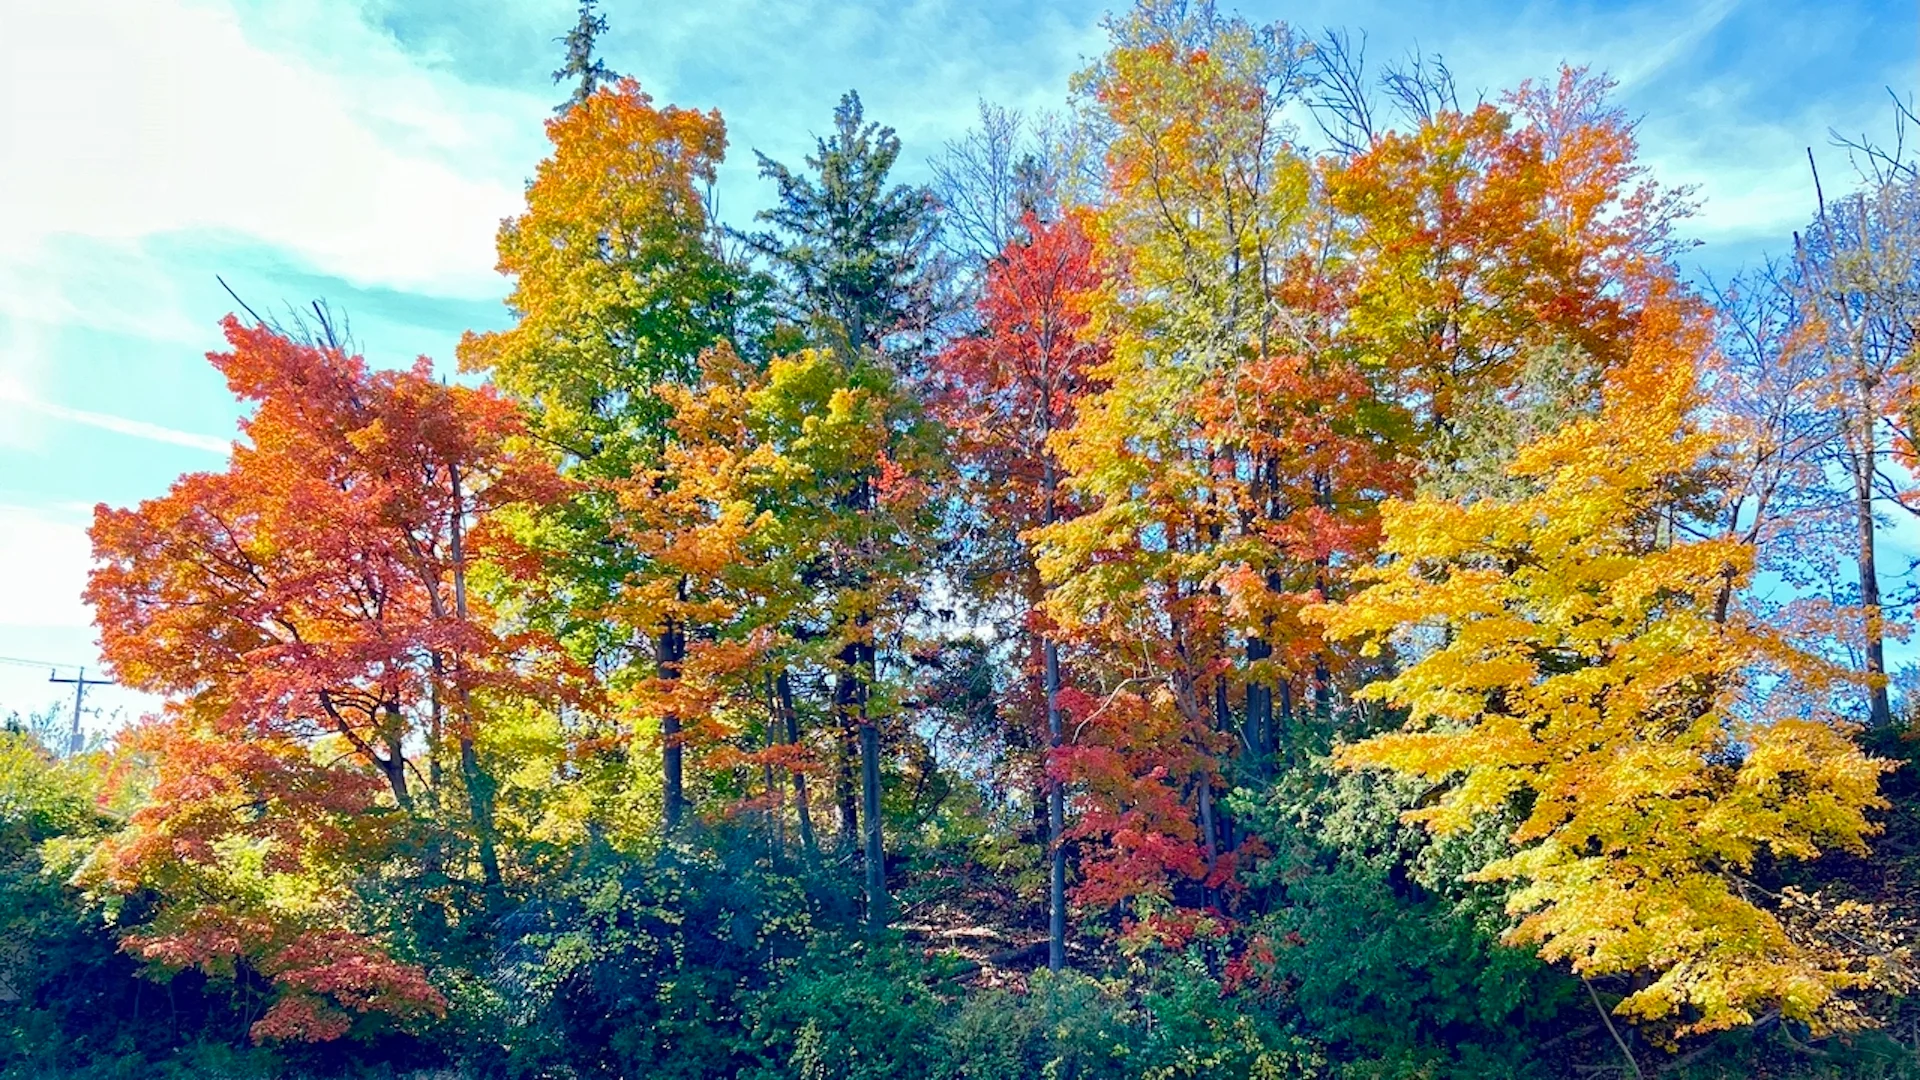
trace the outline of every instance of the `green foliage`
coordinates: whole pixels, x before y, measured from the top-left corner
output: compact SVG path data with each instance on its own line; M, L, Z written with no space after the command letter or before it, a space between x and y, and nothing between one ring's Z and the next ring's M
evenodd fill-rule
M928 332L938 311L939 274L931 252L939 227L934 196L928 189L888 183L902 146L893 129L866 121L859 95L849 90L834 110L834 135L818 140L816 152L805 160L814 176L800 174L762 154L758 156L761 176L775 181L778 205L755 215L772 228L744 237L751 248L774 265L786 288L789 319L814 329L823 343L859 350L881 346L902 332Z
M1229 994L1198 947L1191 947L1155 971L1143 1003L1148 1032L1138 1076L1145 1080L1244 1077L1253 1080L1318 1077L1323 1074L1323 1054L1310 1038L1288 1032L1270 1011L1260 1007L1252 994Z
M1234 808L1270 846L1272 855L1247 876L1265 910L1252 920L1252 929L1273 945L1273 977L1288 987L1288 1013L1297 1029L1319 1039L1354 1076L1418 1075L1420 1068L1459 1077L1525 1076L1540 1065L1534 1049L1585 1003L1576 998L1579 984L1541 963L1530 951L1500 945L1503 895L1489 887L1456 883L1505 851L1497 824L1436 841L1398 818L1424 794L1419 783L1328 771L1322 758L1284 774L1268 792L1240 792Z
M459 359L492 389L415 387L384 412L300 377L248 422L236 462L282 461L245 490L187 476L165 522L104 509L102 634L158 626L108 660L174 702L106 754L56 759L47 716L0 731L0 1077L460 1080L1442 1080L1920 1077L1910 898L1920 894L1920 744L1793 715L1814 754L1760 736L1725 688L1782 659L1744 619L1756 536L1799 535L1781 505L1818 507L1834 453L1768 434L1829 386L1763 400L1799 345L1745 332L1753 380L1712 358L1727 333L1670 268L1688 199L1649 180L1608 80L1577 68L1462 111L1447 70L1416 57L1378 81L1405 125L1374 130L1359 54L1195 0L1140 0L1108 21L1112 47L1076 80L1069 130L1018 156L1020 119L996 110L939 172L955 209L894 176L904 145L848 92L802 168L758 158L776 197L751 235L723 231L712 212L728 135L720 114L661 104L606 66L597 0L582 0L557 79L574 92L547 127L553 148L497 237L513 326L464 337ZM484 401L489 453L526 467L527 491L447 456L445 499L423 402ZM1867 432L1913 473L1920 382L1889 353ZM995 240L968 331L938 246L943 219ZM1804 982L1770 978L1779 957L1814 951L1851 1024L1807 1025ZM365 668L364 727L290 707L352 664ZM1749 941L1758 981L1703 978L1687 948ZM1817 665L1752 698L1840 701L1857 688ZM1855 633L1825 608L1808 622L1838 657ZM1836 802L1844 827L1779 828ZM1774 502L1772 468L1817 491ZM353 468L302 472L323 442ZM371 627L318 665L337 625ZM1640 996L1637 1028L1595 1011ZM1290 125L1312 113L1333 150ZM1067 970L1034 970L1063 938Z
M1025 996L998 989L971 995L946 1024L941 1034L940 1062L933 1074L941 1080L1103 1080L1134 1075L1145 1038L1137 1012L1128 1004L1124 981L1100 981L1068 971L1056 975L1037 971Z
M188 973L163 988L136 977L136 962L124 954L100 916L67 881L91 847L114 823L94 805L99 790L98 757L56 760L33 734L12 727L0 731L0 1078L48 1077L143 1078L162 1074L162 1063L196 1035L207 1030L244 1030L246 1021L230 996L206 994L203 979ZM212 1070L177 1075L219 1075Z
M949 957L912 956L895 949L829 938L819 942L801 969L781 987L764 997L755 1010L753 1031L757 1064L742 1071L745 1080L900 1080L930 1076L935 1065L940 1016L957 1002L959 987L946 979L959 970Z
M554 1075L684 1077L727 1075L750 1034L749 1010L758 992L796 964L810 936L815 905L794 877L766 867L763 855L744 843L675 845L644 861L601 851L501 919L496 951L462 979L449 1025L450 1042L478 1075L518 1079Z

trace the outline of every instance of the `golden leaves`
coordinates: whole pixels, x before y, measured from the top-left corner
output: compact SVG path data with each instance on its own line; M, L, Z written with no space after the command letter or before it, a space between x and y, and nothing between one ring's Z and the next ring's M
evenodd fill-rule
M1623 1001L1619 1011L1692 1033L1748 1023L1765 1007L1819 1027L1846 1012L1836 996L1864 982L1857 964L1836 951L1795 940L1777 915L1736 884L1758 857L1815 858L1826 846L1862 850L1887 762L1864 755L1837 716L1767 715L1741 693L1753 678L1834 679L1824 662L1799 652L1728 602L1753 565L1750 549L1729 536L1690 537L1684 527L1716 442L1695 424L1697 364L1705 346L1697 314L1682 297L1657 295L1640 321L1629 359L1610 374L1600 411L1524 448L1511 470L1531 483L1522 495L1460 504L1432 495L1384 508L1388 564L1368 573L1369 587L1349 602L1316 610L1331 638L1360 640L1377 653L1399 641L1406 665L1365 692L1407 712L1407 728L1342 748L1342 766L1390 768L1448 784L1435 803L1408 816L1444 833L1488 814L1522 808L1514 854L1482 868L1480 879L1519 881L1508 908L1522 919L1510 935L1584 975L1648 971L1653 981Z

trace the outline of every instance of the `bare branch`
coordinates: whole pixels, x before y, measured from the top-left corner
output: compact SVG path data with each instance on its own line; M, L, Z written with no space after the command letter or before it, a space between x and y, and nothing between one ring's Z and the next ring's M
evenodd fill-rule
M1372 96L1365 74L1366 34L1362 30L1357 45L1350 31L1329 27L1311 46L1306 59L1306 91L1304 100L1316 124L1335 150L1348 156L1362 153L1371 145L1376 135Z

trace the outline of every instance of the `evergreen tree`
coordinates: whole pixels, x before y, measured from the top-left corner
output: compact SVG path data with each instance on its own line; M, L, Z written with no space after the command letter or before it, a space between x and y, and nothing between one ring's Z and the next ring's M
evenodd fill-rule
M888 183L901 146L893 129L866 121L858 94L849 90L834 112L834 135L817 141L817 151L805 159L809 176L757 152L761 176L776 182L779 204L755 215L772 228L742 237L750 249L770 262L785 285L788 315L834 344L858 351L888 347L897 368L914 355L913 334L924 336L940 313L944 267L931 251L939 229L936 198L927 188Z
M609 29L605 17L595 12L596 0L581 0L577 23L567 34L554 40L566 47L566 60L562 67L551 74L556 85L574 81L575 87L570 97L556 108L556 113L564 113L587 99L601 85L617 82L621 77L594 54L597 39Z
M866 121L858 94L849 90L836 109L834 135L818 142L806 176L759 153L760 172L777 185L778 205L755 216L772 228L743 237L750 248L770 262L783 282L788 317L805 326L834 355L848 378L912 376L912 362L922 351L938 311L942 269L930 252L938 231L937 201L928 189L888 183L901 146L893 129ZM850 783L841 783L842 837L861 837L865 870L868 921L883 927L888 904L881 823L880 720L873 707L879 667L871 607L862 606L839 615L843 625L835 636L846 643L835 660L833 704L846 761L846 742L858 740L860 800L854 805ZM864 520L877 514L885 480L876 462L846 486L840 508ZM878 552L869 546L841 574L857 596L875 580Z

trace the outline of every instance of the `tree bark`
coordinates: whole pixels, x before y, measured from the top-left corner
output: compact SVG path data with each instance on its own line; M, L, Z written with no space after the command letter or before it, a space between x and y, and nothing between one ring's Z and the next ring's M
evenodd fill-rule
M1860 581L1867 673L1870 683L1870 723L1882 728L1892 722L1884 656L1884 620L1876 566L1876 526L1873 515L1873 485L1877 470L1877 425L1880 419L1875 399L1876 376L1868 360L1866 338L1844 291L1830 278L1824 283L1835 290L1832 300L1836 306L1851 368L1847 373L1848 388L1854 396L1849 415L1843 421L1854 496L1858 543L1857 570ZM1809 147L1808 158L1815 186L1819 222L1826 236L1828 260L1837 259L1841 253L1828 215L1817 167ZM1802 270L1812 288L1819 289L1821 284L1796 236L1796 249ZM1866 239L1864 219L1862 241Z
M807 777L803 771L796 769L792 772L792 786L795 800L797 821L803 850L809 862L816 860L818 854L817 843L811 816ZM795 706L789 672L783 668L776 677L776 691L785 726L786 742L797 747L801 741L798 714Z
M857 849L859 833L859 801L853 778L855 749L858 738L857 725L850 718L856 678L849 669L836 673L834 718L837 727L834 732L835 754L834 793L838 809L839 825L836 843L841 852L850 852ZM841 658L843 665L847 663L847 654L843 651Z
M878 726L871 714L871 687L876 676L877 651L865 635L870 632L870 621L864 613L855 619L857 638L842 652L848 664L848 693L844 705L857 736L860 770L860 810L867 916L870 929L877 931L884 928L889 920L881 798L880 745Z
M885 928L889 921L889 899L887 890L882 828L879 735L877 727L870 718L863 717L859 728L865 844L864 854L868 916L869 927L877 931Z
M687 805L684 784L684 750L681 739L682 725L677 709L670 707L663 711L660 721L663 773L665 829L670 833L677 831L683 819ZM655 646L656 676L663 682L673 682L679 679L685 656L685 635L676 622L669 618L656 634Z
M1246 713L1242 735L1245 758L1251 767L1250 771L1255 777L1265 776L1274 728L1274 689L1266 679L1250 679L1246 688ZM1248 637L1245 652L1249 666L1271 659L1273 652L1270 642L1263 637Z
M467 790L470 814L474 824L485 886L495 897L499 896L503 881L498 859L492 801L493 791L492 779L481 769L474 744L474 715L470 692L464 683L464 662L457 654L455 660L456 674L463 676L459 687L462 715L458 731L458 742L464 781ZM464 625L468 618L465 578L463 527L465 509L458 467L450 461L449 469L454 506L451 527L451 558L456 618Z
M1863 449L1864 462L1856 466L1856 512L1859 547L1857 567L1860 580L1867 673L1870 680L1870 722L1874 727L1883 728L1891 724L1890 698L1887 685L1884 643L1884 617L1877 574L1876 531L1873 515L1873 448L1870 442ZM1864 424L1873 423L1870 416Z
M1055 774L1051 758L1063 745L1063 722L1059 707L1060 675L1057 643L1049 639L1043 645L1045 692L1050 755L1046 770L1047 808L1047 828L1050 864L1048 968L1059 973L1065 965L1066 901L1066 853L1064 845L1064 785Z

